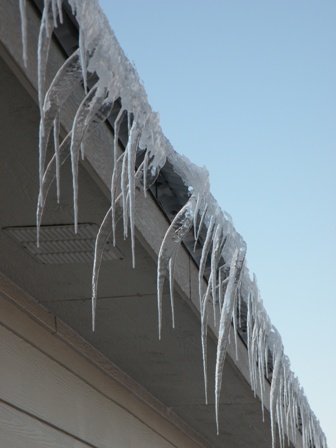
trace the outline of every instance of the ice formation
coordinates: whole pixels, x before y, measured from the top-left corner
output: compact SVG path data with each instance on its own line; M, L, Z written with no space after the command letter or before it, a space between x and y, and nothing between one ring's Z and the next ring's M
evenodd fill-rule
M249 371L252 390L260 397L263 416L266 386L270 382L270 408L273 448L278 444L281 448L291 441L295 445L297 436L301 431L303 447L326 448L326 439L297 379L292 372L279 335L271 323L261 301L255 277L251 280L245 264L246 244L234 229L230 217L221 210L211 195L207 171L194 165L184 157L177 154L161 131L158 116L149 106L145 91L132 64L126 58L96 0L68 0L79 26L79 38L78 49L64 61L48 87L46 83L46 71L53 30L63 21L62 0L45 0L38 42L38 97L41 117L39 135L39 178L40 186L37 208L37 229L40 227L49 188L56 178L58 200L60 192L60 167L67 159L71 159L73 186L74 224L77 231L78 213L78 168L80 157L85 157L85 142L92 131L109 117L116 102L120 100L121 106L113 123L114 133L113 162L111 182L111 205L100 227L96 240L92 281L92 325L94 330L99 272L105 245L110 238L116 244L116 222L122 220L125 238L130 233L132 248L132 261L135 265L134 237L135 189L142 188L145 192L154 182L167 160L189 190L189 199L172 221L164 237L158 257L157 280L158 331L161 339L163 290L165 279L169 277L169 285L173 327L174 319L173 275L177 252L183 240L193 230L195 245L202 243L198 283L205 394L205 400L208 401L207 379L207 332L210 318L218 337L215 373L215 407L217 431L219 431L219 408L223 366L232 331L237 350L237 333L242 324L242 306L247 309L246 326ZM75 88L83 84L83 98L77 109L70 132L60 142L60 126L62 115L62 107ZM27 31L26 0L20 0L23 60L27 66ZM120 126L126 116L128 127L128 139L124 152L118 148ZM46 164L47 148L52 135L54 154ZM141 166L136 167L136 154L146 151ZM210 271L206 284L205 271L210 263Z

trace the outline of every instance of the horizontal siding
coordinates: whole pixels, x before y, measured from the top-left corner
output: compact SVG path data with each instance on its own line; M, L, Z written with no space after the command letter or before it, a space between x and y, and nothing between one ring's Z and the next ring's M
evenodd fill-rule
M57 326L64 330L64 325L55 321L55 326L50 325L54 319L40 307L37 320L28 314L32 303L28 298L25 302L24 293L0 276L0 438L0 446L12 447L28 446L75 447L90 446L104 448L114 446L129 448L164 448L179 447L194 448L202 446L149 406L128 388L111 378L92 362L81 354L80 338L76 339L69 330L67 343L65 333L58 334ZM43 325L43 313L46 313L47 323ZM31 307L36 315L36 303Z
M0 446L8 448L87 448L89 445L78 440L53 428L46 424L4 403L0 403Z

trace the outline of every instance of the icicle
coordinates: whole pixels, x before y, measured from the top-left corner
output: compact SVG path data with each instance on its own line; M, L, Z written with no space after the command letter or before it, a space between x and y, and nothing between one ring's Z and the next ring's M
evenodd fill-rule
M45 4L41 21L38 43L38 97L41 116L40 129L40 138L44 136L44 130L43 126L44 122L43 105L45 94L46 73L46 69L51 40L52 28L53 30L52 19L49 8L50 4L47 0ZM45 164L45 153L40 150L39 157L39 179L41 185ZM40 147L41 149L41 142Z
M62 0L57 0L58 15L59 17L60 23L63 24L63 15L62 4Z
M216 418L217 434L219 434L219 403L222 379L222 373L227 349L228 343L228 337L230 330L231 322L233 311L235 305L236 289L240 279L240 277L244 262L246 253L246 246L239 249L236 249L232 258L228 284L225 295L224 302L220 318L216 360L215 379L215 406Z
M193 226L194 234L194 238L196 242L197 234L197 222L198 214L200 206L200 195L198 192L197 199L194 216Z
M134 220L135 194L135 170L136 154L141 134L141 131L136 121L134 119L130 133L130 142L128 155L127 159L128 165L128 180L129 202L129 209L130 231L131 236L132 258L132 267L135 268L135 243Z
M147 198L147 182L148 164L149 152L147 149L144 157L143 174L143 185L144 197Z
M178 247L179 246L177 246L175 251L169 261L169 282L170 298L171 306L172 324L172 328L175 329L175 316L174 297L174 287L173 283L174 275L174 271L175 261L177 257Z
M233 327L234 333L235 351L235 358L237 362L238 360L238 349L237 332L237 310L236 305L233 310Z
M45 160L49 137L53 124L55 129L55 121L60 113L61 107L73 91L74 87L78 83L81 76L79 61L79 56L78 52L75 52L65 61L56 74L45 96L43 108L41 114L39 136L39 151L40 169L44 169Z
M273 333L272 335L274 339L273 346L273 352L275 356L273 367L272 382L271 384L270 399L271 429L272 435L272 448L275 448L276 440L276 423L275 418L276 410L276 406L279 394L280 384L280 374L282 365L283 353L283 348L280 337L277 331L273 328Z
M20 0L19 5L20 9L21 27L22 48L22 55L25 68L26 66L27 68L27 43L28 45L27 36L27 17L26 4L26 0Z
M99 273L103 255L104 248L106 244L111 233L111 207L106 214L102 222L97 235L95 243L94 255L94 259L92 279L92 331L95 331L96 310L97 298L98 283Z
M204 220L208 207L207 203L202 213L198 228L196 235L194 246L194 251L195 253L197 242L198 242L201 231L204 221Z
M114 143L113 147L114 163L112 175L111 186L111 209L112 223L113 243L114 247L116 245L116 241L115 236L116 232L115 213L115 203L116 191L118 182L121 177L121 172L122 164L117 164L118 154L118 146L119 134L120 128L124 113L124 109L121 108L115 120L114 125Z
M258 344L258 359L259 379L260 395L261 401L262 417L263 423L264 421L264 392L265 384L264 380L265 370L265 323L262 315L262 321L261 326L259 331Z
M221 255L222 245L223 230L221 224L217 224L214 235L212 247L211 258L211 263L212 285L212 294L213 304L214 324L215 328L217 325L217 292L216 288L217 284L217 270L219 259Z
M164 282L169 266L169 261L172 257L177 247L191 228L193 221L193 216L196 203L195 197L191 195L191 197L182 209L178 212L167 231L162 242L158 257L157 278L157 292L158 314L158 329L159 339L161 339L162 319L162 299Z
M84 139L87 129L100 107L101 107L106 96L106 91L99 89L96 84L83 99L76 113L73 124L72 129L71 148L70 146L72 171L73 189L74 217L74 221L75 233L77 233L78 223L78 170L80 146Z
M200 305L202 302L203 293L202 290L202 285L204 273L205 268L207 259L209 253L212 236L213 231L214 227L214 219L212 216L208 227L205 241L202 250L201 258L199 267L198 278L199 295Z
M208 325L207 318L207 309L210 297L211 287L211 272L210 275L206 291L203 302L200 309L201 317L201 333L202 355L203 367L204 383L205 399L205 403L208 404L208 391L207 368L207 323Z
M80 27L79 34L79 45L80 63L81 63L83 82L85 95L88 91L87 84L87 57L86 50L85 35L82 29Z
M54 154L47 167L43 176L41 186L39 191L37 209L36 213L37 239L37 245L39 248L39 232L41 224L43 212L45 207L46 198L51 185L55 178L56 166L56 154ZM69 149L71 141L71 134L69 133L64 139L59 147L58 154L59 165L61 166L67 159L70 155Z
M238 287L238 293L237 291L238 297L238 323L240 329L242 325L241 314L241 304L242 300L241 293L241 282Z
M55 0L51 0L51 4L52 14L54 28L58 27L57 26L57 19L58 13L57 6Z
M129 148L131 144L131 136L129 131L128 143L126 147L122 164L121 175L121 187L122 201L123 217L123 221L124 239L126 239L128 235L128 209L126 204L127 200L128 188L127 189L128 181L128 166Z
M60 123L60 118L58 113L54 121L54 147L55 153L56 173L56 181L57 199L57 203L61 202L60 201L60 169L59 148L59 143Z

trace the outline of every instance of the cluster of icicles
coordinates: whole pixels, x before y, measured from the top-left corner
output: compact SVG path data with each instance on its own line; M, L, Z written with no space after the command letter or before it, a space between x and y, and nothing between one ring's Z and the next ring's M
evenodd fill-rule
M165 235L159 252L157 275L158 327L161 339L163 290L165 278L169 279L172 320L174 324L173 272L178 249L186 235L193 229L196 247L202 231L204 236L199 269L199 291L205 395L207 403L207 333L209 318L218 332L218 341L215 374L215 407L217 430L219 430L219 406L223 367L233 325L237 355L237 332L241 322L241 301L247 302L247 333L248 355L251 384L254 393L260 396L263 415L266 384L270 383L270 411L273 448L278 437L280 448L291 440L295 445L298 429L302 432L303 447L325 448L327 444L319 423L310 408L297 379L290 369L288 358L284 354L280 336L271 323L261 301L255 279L251 280L245 265L246 245L234 229L230 220L219 208L210 193L206 170L194 166L176 153L162 133L157 116L149 106L144 89L134 68L126 58L96 0L68 0L79 25L79 48L62 64L47 89L46 82L46 70L53 29L63 22L62 0L45 0L38 41L38 97L41 116L39 134L39 192L37 210L37 229L40 226L48 192L55 179L58 199L60 192L60 167L70 157L72 170L75 232L78 224L78 166L80 157L85 158L85 141L92 132L109 117L116 100L121 101L121 108L114 121L113 171L111 181L111 205L101 225L96 239L92 285L92 322L94 330L99 270L106 241L111 238L115 245L116 222L122 219L125 238L130 233L133 267L135 262L134 245L134 205L136 187L145 191L154 183L167 158L189 187L190 199L176 215ZM77 109L70 132L60 142L60 127L62 107L76 87L82 84L84 88L83 99ZM26 0L20 0L23 52L23 62L27 64L27 31ZM128 139L125 150L118 153L119 126L126 116L128 125ZM48 142L53 139L54 154L47 164L46 158ZM208 258L211 266L207 286L203 279ZM139 151L146 152L142 163L136 167L136 156ZM90 85L91 74L95 74L95 83Z

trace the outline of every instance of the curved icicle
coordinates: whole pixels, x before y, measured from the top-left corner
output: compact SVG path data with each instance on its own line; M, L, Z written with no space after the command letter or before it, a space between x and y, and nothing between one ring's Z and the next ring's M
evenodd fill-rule
M94 259L92 279L92 331L95 331L96 309L97 297L98 283L99 273L101 265L103 254L104 248L109 237L111 233L111 208L109 208L102 222L97 235L95 243L94 255Z
M111 206L105 216L101 224L95 241L94 258L92 277L92 328L94 332L95 330L96 310L97 300L98 282L100 269L104 250L106 244L112 232L112 221ZM121 206L117 210L115 218L117 222L122 216ZM135 181L136 187L140 182L139 168L135 176ZM119 194L115 201L116 203L121 202L121 194ZM123 154L121 154L118 160L122 160Z
M96 84L88 93L84 98L77 111L75 116L72 128L72 134L70 150L71 156L72 175L73 187L74 217L75 232L77 233L78 221L78 171L79 157L81 146L84 140L85 135L88 128L95 115L103 104L106 97L106 89L99 89Z
M44 167L48 143L51 130L60 112L61 107L71 94L81 78L81 71L78 51L75 51L63 64L57 72L45 96L41 113L39 135L39 150L40 168L43 174Z
M169 269L169 261L173 256L177 246L179 245L192 226L194 212L196 204L196 198L192 195L191 197L181 210L179 211L170 225L166 233L162 242L158 257L157 278L157 294L158 316L158 331L159 339L161 339L162 319L162 300L164 281Z
M219 403L222 379L222 374L227 348L233 310L235 305L236 291L240 278L246 254L246 246L235 250L232 258L228 284L225 295L224 302L220 318L216 360L215 377L215 408L216 418L217 434L219 434Z

